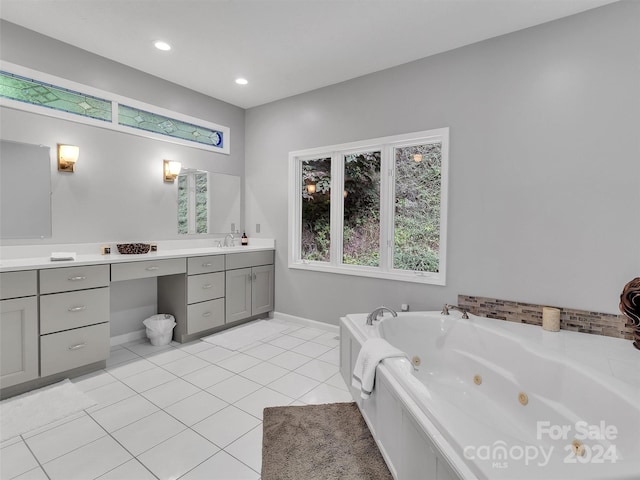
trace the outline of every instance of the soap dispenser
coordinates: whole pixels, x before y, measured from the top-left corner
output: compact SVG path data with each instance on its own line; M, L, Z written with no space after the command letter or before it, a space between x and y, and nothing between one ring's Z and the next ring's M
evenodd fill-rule
M243 246L247 246L248 244L248 237L247 237L245 232L243 232L241 239L241 245Z

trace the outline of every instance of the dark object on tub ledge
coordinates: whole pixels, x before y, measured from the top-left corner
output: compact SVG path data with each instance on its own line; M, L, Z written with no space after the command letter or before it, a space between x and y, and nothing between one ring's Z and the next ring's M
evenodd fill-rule
M151 244L143 243L127 243L125 244L117 244L117 249L120 254L144 254L148 253L151 247Z
M640 350L640 277L636 277L625 285L621 295L619 308L622 313L630 319L635 329L635 340L633 344L636 348Z

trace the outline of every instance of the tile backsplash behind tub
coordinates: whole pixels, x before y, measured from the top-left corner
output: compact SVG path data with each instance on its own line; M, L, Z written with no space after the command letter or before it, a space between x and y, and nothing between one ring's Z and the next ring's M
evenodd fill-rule
M513 322L537 325L542 325L542 313L543 305L539 305L477 296L458 295L458 305L473 314L490 318L499 319ZM586 311L560 307L555 306L561 310L560 319L560 329L621 338L633 339L634 328L631 322L626 316Z

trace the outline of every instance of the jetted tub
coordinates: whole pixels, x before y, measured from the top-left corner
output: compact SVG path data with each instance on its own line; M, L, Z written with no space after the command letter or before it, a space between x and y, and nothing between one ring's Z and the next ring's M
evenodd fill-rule
M397 318L388 316L371 326L366 326L366 314L351 314L341 319L341 373L349 386L359 348L367 338L382 336L412 359L388 358L377 367L375 390L369 399L361 399L357 390L352 392L395 479L481 479L536 480L601 479L605 480L640 479L640 388L636 379L640 366L640 353L626 340L566 331L546 332L540 327L469 315L469 320L461 319L461 312L452 312L447 316L434 312L400 313Z

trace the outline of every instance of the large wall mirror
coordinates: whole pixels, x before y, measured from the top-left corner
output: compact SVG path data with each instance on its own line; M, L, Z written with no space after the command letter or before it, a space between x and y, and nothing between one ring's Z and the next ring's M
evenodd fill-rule
M177 179L178 187L178 234L208 234L237 232L241 229L240 220L240 177L232 175L195 170L187 168L183 170Z
M21 143L4 140L0 140L0 238L10 239L25 238L49 238L52 234L51 207L50 148L46 146Z

